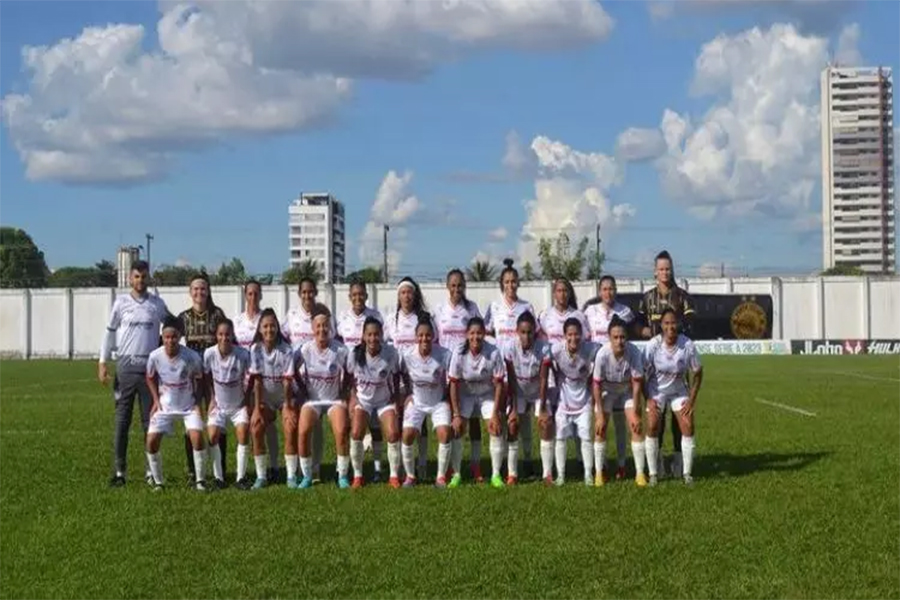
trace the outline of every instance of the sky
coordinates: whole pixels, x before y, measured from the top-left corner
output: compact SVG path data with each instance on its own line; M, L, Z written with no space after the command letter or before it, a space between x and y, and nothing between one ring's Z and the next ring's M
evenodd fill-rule
M900 68L900 3L823 0L683 0L671 2L568 0L319 0L166 2L1 2L0 7L0 223L25 229L42 249L50 268L112 260L119 245L138 245L151 232L153 264L215 265L239 256L251 273L280 273L288 264L288 204L302 192L331 192L346 205L348 271L381 263L382 223L390 224L390 272L431 279L475 259L536 261L538 240L566 233L573 241L587 236L593 249L598 225L608 272L621 275L648 274L656 251L669 249L682 276L808 274L821 269L819 75L828 63Z

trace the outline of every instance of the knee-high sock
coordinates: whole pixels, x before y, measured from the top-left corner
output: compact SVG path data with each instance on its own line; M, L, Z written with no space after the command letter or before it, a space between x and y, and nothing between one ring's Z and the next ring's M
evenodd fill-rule
M207 452L204 448L203 450L192 450L195 467L195 480L198 482L205 480L205 460Z
M320 417L313 428L312 445L313 472L315 476L319 475L323 454L324 440L323 421Z
M364 447L364 442L361 440L350 439L350 456L355 479L356 478L363 478Z
M491 457L492 477L496 477L501 475L501 472L504 455L504 441L502 437L491 435L489 442L489 448Z
M566 439L557 439L555 445L555 459L558 477L560 481L565 481L566 461L566 455L567 451L566 444Z
M302 456L299 458L300 468L303 478L312 478L312 457L304 457Z
M268 425L266 429L266 441L269 459L269 468L278 469L280 451L278 435L278 430L276 424L273 422Z
M594 478L593 467L594 458L593 449L593 442L589 439L582 439L580 443L581 447L581 455L584 468L584 479L586 483L593 485Z
M209 449L209 453L212 465L213 475L216 480L224 480L224 475L223 462L220 455L220 446L217 444L210 444Z
M286 470L286 475L289 480L296 479L297 475L298 465L298 455L286 455L284 456L285 460Z
M532 446L533 442L532 433L532 416L530 412L526 412L525 414L519 416L519 428L520 426L519 437L523 451L523 459L527 462L532 460Z
M542 467L542 480L552 476L553 472L554 452L554 440L544 440L542 439L540 443L540 447Z
M451 442L451 467L454 471L455 474L460 474L462 457L462 439L458 438L454 438Z
M627 458L627 427L626 416L623 411L613 412L613 419L616 439L617 461L618 467L625 467Z
M400 451L400 442L389 443L389 441L387 451L389 466L390 477L394 478L398 476L398 467L401 460ZM408 472L407 475L411 475Z
M147 452L146 455L150 469L154 482L160 485L164 484L162 465L162 458L160 453L151 453Z
M695 448L695 443L694 436L683 435L681 439L681 447L683 458L683 475L691 475Z
M415 447L411 444L408 445L404 443L401 447L403 467L406 473L406 478L416 478L415 461Z
M267 480L267 459L268 457L264 454L260 455L254 455L254 462L256 474L257 479Z
M631 446L635 465L636 475L643 475L645 472L645 464L646 460L645 449L645 444L643 440L641 441L632 441Z
M448 462L451 452L451 443L444 444L439 444L438 449L438 464L437 466L438 470L437 477L440 478L446 477Z
M606 440L598 440L600 439L594 441L593 446L594 466L598 475L600 475L605 466Z
M647 463L649 474L652 477L657 476L658 472L659 448L659 437L647 436L645 439L645 450Z
M249 445L244 445L238 444L237 448L236 459L237 464L236 469L237 469L236 474L237 481L242 481L246 476L247 458L250 450Z
M507 453L508 473L510 477L517 477L517 471L519 447L519 442L517 439L516 441L508 442Z
M346 478L347 476L350 465L350 459L349 455L344 455L338 454L336 462L337 466L338 476L341 478Z

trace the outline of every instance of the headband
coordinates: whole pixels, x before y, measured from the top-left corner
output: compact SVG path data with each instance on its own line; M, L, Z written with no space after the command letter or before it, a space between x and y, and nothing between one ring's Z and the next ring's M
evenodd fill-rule
M398 292L403 289L403 288L408 287L414 290L415 289L415 285L411 282L407 280L406 280L399 282L397 289Z

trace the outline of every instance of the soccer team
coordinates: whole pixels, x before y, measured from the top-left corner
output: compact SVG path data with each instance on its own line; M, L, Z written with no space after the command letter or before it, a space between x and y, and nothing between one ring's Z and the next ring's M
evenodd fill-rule
M518 297L519 275L509 260L499 276L501 295L482 312L466 295L465 275L456 268L446 275L448 299L428 313L419 285L407 276L397 284L397 310L384 316L369 306L365 283L349 284L350 307L336 318L317 300L316 282L306 279L299 284L300 305L289 310L282 323L272 308L261 309L262 289L257 281L244 284L245 310L232 321L213 303L207 276L199 273L190 283L191 307L175 317L158 296L148 293L148 264L138 261L131 270L132 292L116 297L101 348L98 378L106 384L113 347L117 349L115 453L115 470L110 486L125 486L128 434L135 398L140 402L147 461L146 482L156 490L165 486L159 443L182 421L190 483L199 490L226 487L227 428L230 422L237 437L236 486L256 490L281 480L277 462L283 448L286 487L305 489L320 480L325 415L335 441L337 482L342 489L363 487L366 441L371 440L375 481L381 480L381 449L386 441L390 487L413 487L427 478L428 420L438 441L436 487L458 487L462 481L463 441L470 442L470 479L481 483L481 421L488 426L492 487L517 484L521 438L525 477L531 474L533 414L538 424L543 481L560 486L565 482L567 439L579 440L585 485L602 486L610 480L606 459L607 426L611 419L616 429L617 457L616 479L626 478L626 439L630 433L636 486L655 485L665 470L660 448L667 407L671 413L674 451L671 471L691 485L694 450L693 414L702 379L699 356L685 333L694 314L688 295L674 284L671 256L662 251L655 260L656 287L645 294L637 315L616 300L615 280L609 275L600 279L597 297L579 310L571 283L562 278L553 283L553 304L538 316L531 304ZM630 336L649 340L642 349L627 340ZM283 438L280 448L276 423L280 412ZM207 484L206 463L211 461L212 481ZM252 450L254 477L246 472Z

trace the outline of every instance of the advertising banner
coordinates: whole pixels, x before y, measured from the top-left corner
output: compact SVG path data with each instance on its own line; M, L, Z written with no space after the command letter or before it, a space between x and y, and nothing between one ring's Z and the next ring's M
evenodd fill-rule
M893 339L849 340L830 339L828 340L791 340L791 353L801 355L863 355L867 354L880 355L900 355L900 340Z

